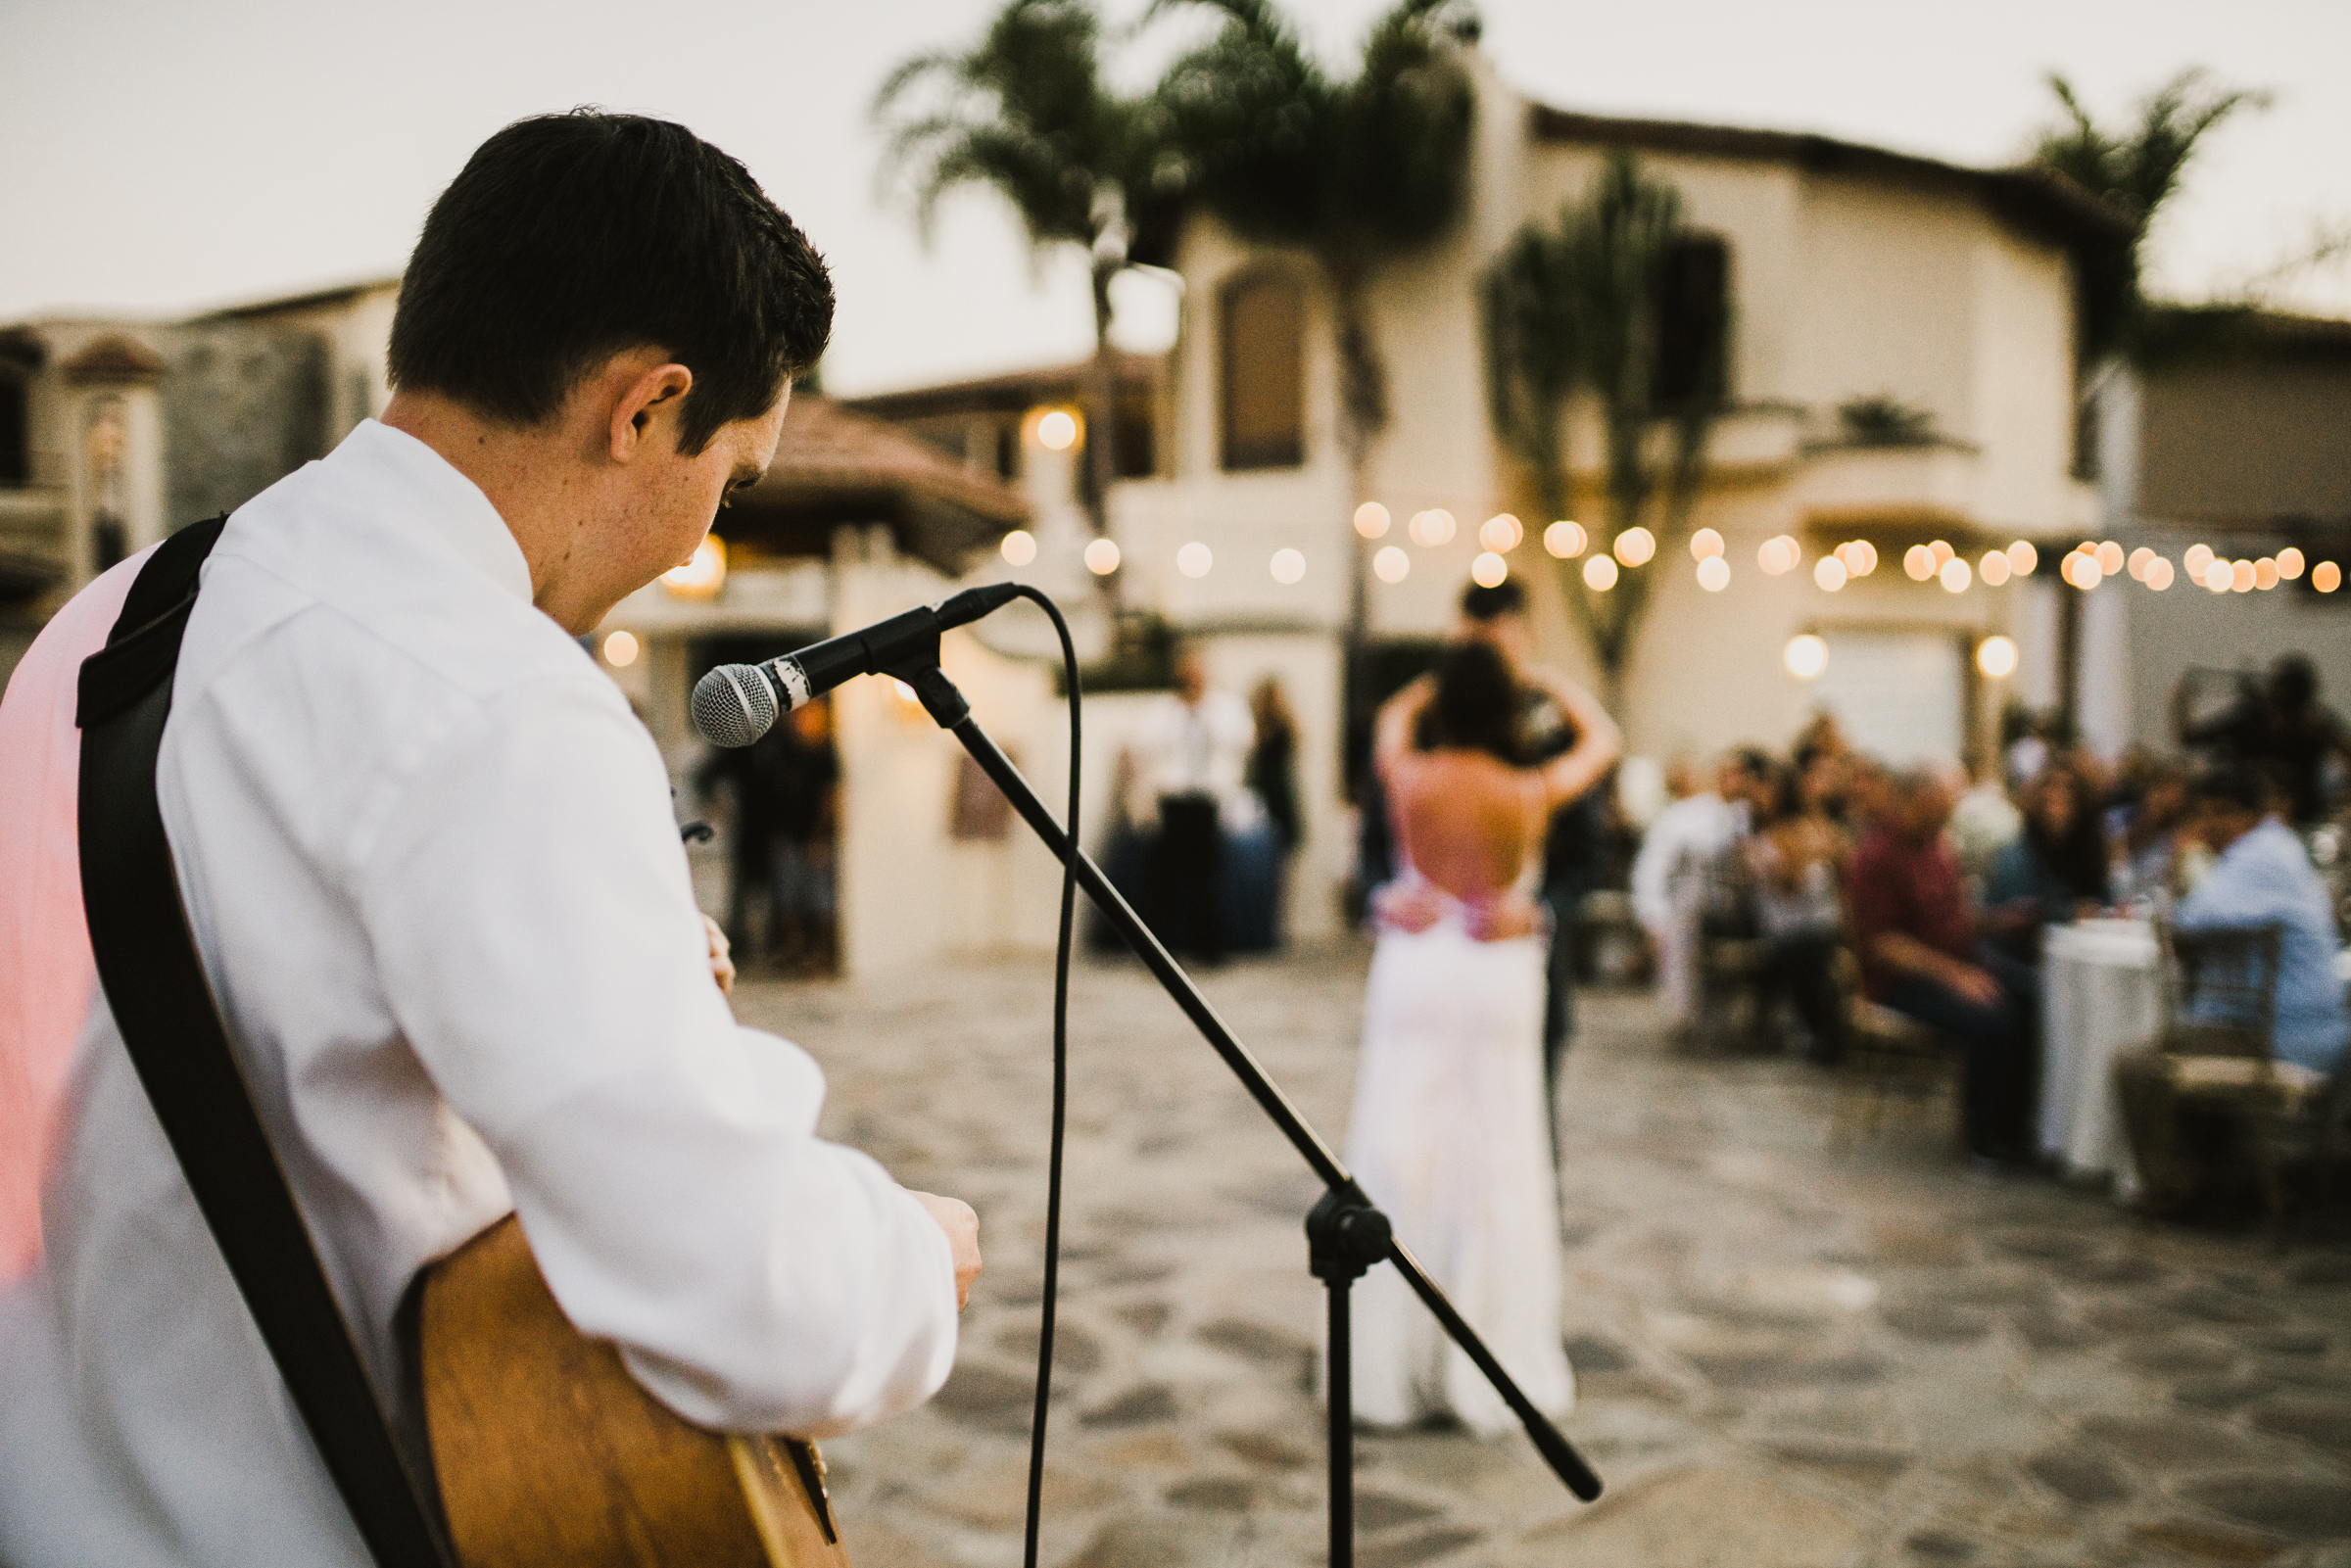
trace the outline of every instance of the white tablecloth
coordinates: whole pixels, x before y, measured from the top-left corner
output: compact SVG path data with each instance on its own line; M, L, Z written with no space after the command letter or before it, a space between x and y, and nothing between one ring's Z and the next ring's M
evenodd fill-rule
M2116 1054L2153 1039L2160 1022L2160 983L2157 943L2149 924L2131 921L2088 921L2047 929L2044 940L2042 1060L2039 1135L2042 1151L2060 1160L2070 1173L2087 1176L2112 1173L2118 1198L2130 1198L2137 1181L2112 1084L2111 1066Z

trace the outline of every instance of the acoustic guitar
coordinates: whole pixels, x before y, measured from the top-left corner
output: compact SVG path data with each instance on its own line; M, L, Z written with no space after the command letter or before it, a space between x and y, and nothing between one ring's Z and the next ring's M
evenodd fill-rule
M516 1219L509 1216L426 1271L419 1317L423 1409L454 1548L462 1568L848 1568L815 1446L791 1437L730 1435L695 1427L665 1408L630 1377L611 1344L585 1338L566 1320L543 1279Z

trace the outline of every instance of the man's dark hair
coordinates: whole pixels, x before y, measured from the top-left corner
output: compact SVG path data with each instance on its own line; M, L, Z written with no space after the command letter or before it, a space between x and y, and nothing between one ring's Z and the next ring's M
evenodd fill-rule
M1462 594L1461 607L1463 618L1483 626L1507 615L1523 613L1526 605L1525 591L1515 579L1506 578L1502 583L1490 587L1472 582Z
M2271 785L2254 767L2238 763L2223 763L2201 770L2189 783L2189 797L2198 804L2212 803L2251 812L2266 812L2271 804Z
M1427 741L1438 747L1483 750L1513 766L1520 762L1518 689L1506 660L1491 644L1481 641L1467 641L1449 646L1438 665L1436 692L1428 710Z
M680 125L652 119L583 111L517 120L486 141L435 203L405 275L390 338L389 378L395 388L447 395L489 418L529 426L551 418L582 376L612 355L648 345L675 356L695 377L682 408L680 451L700 453L723 425L768 412L787 380L815 364L829 340L835 298L825 263L786 214L770 202L741 164Z

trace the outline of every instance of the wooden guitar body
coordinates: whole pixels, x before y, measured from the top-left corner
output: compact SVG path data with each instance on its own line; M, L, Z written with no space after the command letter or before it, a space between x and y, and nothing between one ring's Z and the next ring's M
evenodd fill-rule
M730 1436L690 1425L658 1402L630 1377L610 1344L585 1338L566 1320L544 1282L516 1219L509 1216L426 1271L419 1321L424 1408L430 1445L455 1549L462 1568L847 1568L814 1447L795 1438Z

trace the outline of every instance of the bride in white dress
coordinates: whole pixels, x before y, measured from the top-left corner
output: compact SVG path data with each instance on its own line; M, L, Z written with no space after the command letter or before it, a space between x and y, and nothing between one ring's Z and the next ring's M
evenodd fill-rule
M1377 934L1346 1157L1361 1184L1538 1408L1557 1416L1573 1404L1574 1383L1561 1337L1561 1252L1542 1057L1547 929L1534 891L1550 813L1591 787L1614 757L1613 728L1587 695L1573 693L1590 712L1576 746L1540 769L1517 768L1519 695L1509 666L1490 644L1472 641L1449 649L1434 679L1409 688L1380 714L1374 753L1393 818L1401 871L1373 903ZM1487 1436L1516 1425L1509 1409L1392 1267L1375 1266L1356 1287L1352 1309L1354 1413L1367 1423L1397 1426L1444 1412Z

